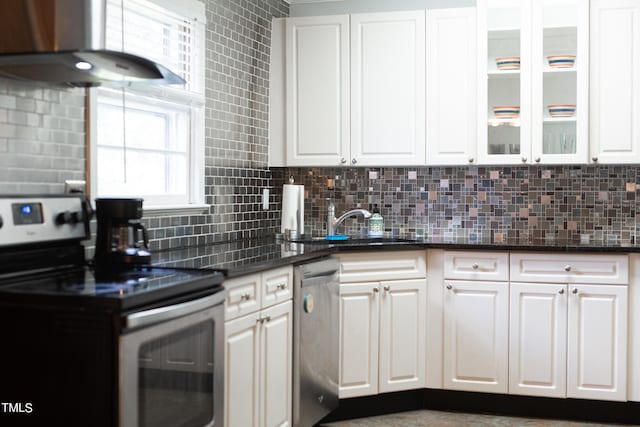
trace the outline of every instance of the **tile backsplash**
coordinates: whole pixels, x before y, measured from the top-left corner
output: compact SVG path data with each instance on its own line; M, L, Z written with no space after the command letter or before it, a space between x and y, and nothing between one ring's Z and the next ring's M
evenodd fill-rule
M327 198L331 198L336 206L336 215L354 207L370 209L377 204L385 221L385 231L389 236L441 238L446 241L461 238L481 242L570 242L601 241L626 245L635 244L638 233L636 195L640 187L640 168L636 166L534 166L497 167L466 166L460 167L382 168L274 168L274 186L281 187L291 174L297 183L305 184L305 232L317 236L326 234L326 220ZM357 236L366 231L367 222L359 217L346 220L339 232Z
M23 82L0 78L0 194L58 193L63 191L65 179L84 179L85 163L85 93L83 89L70 89L55 87L43 87L35 83Z

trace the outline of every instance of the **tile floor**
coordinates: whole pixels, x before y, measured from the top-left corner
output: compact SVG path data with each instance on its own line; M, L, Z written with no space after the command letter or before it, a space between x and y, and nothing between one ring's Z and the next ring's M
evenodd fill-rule
M428 410L417 410L393 414L322 424L321 427L465 427L469 426L480 427L593 427L610 426L614 424L605 424L585 422L524 418L483 414L474 414Z

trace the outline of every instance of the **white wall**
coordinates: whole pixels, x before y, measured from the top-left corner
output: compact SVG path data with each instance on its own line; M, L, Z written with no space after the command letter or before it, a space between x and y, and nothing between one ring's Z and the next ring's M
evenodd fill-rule
M311 16L341 14L388 11L430 9L435 8L450 8L476 6L476 0L341 0L315 1L307 3L296 3L296 0L292 0L290 8L290 16Z

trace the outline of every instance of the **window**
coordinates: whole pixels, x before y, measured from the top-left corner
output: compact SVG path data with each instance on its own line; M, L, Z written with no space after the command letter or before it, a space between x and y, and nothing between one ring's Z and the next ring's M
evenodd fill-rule
M187 207L204 204L204 63L205 19L204 4L196 0L175 2L168 0L107 0L107 13L106 48L140 55L164 65L187 81L185 85L160 86L154 85L133 85L123 88L100 87L92 90L90 96L91 128L92 194L96 196L143 197L145 208Z

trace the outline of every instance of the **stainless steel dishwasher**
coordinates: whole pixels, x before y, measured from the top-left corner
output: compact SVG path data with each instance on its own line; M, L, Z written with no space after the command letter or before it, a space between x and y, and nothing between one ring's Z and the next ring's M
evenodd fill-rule
M296 266L294 270L294 355L293 378L293 427L311 427L338 406L339 357L338 353L339 337L339 264L338 258L329 257Z

